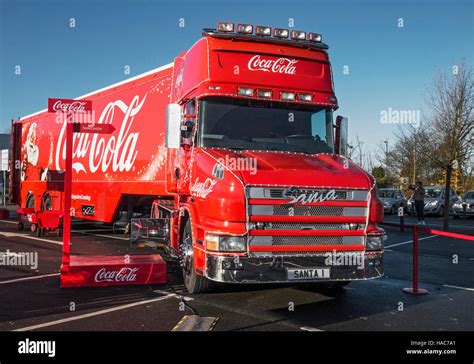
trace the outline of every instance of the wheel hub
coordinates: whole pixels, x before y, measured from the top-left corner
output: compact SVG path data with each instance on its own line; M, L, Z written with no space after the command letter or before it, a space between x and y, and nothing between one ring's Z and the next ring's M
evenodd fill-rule
M190 235L186 235L183 239L181 246L181 264L185 272L188 273L191 271L193 255L192 240Z

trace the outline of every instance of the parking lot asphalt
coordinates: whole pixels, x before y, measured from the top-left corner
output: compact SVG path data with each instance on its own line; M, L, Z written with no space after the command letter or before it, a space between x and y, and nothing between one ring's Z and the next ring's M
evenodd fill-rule
M431 235L421 235L419 250L420 287L427 289L430 294L423 296L413 296L403 293L402 289L412 285L412 231L400 232L397 228L387 227L388 236L384 261L385 277L374 280L353 282L343 289L334 291L307 284L279 285L218 285L212 293L190 296L184 288L179 270L170 263L168 285L59 289L59 273L62 247L60 238L51 236L38 238L27 231L17 232L15 219L0 220L0 252L38 252L38 267L0 266L0 330L44 330L61 331L106 330L131 331L150 330L171 331L187 315L213 318L212 329L216 331L266 330L293 331L411 330L415 331L474 330L472 304L474 296L474 242ZM153 248L132 249L127 236L113 231L112 227L84 222L73 222L72 253L81 255L140 254L157 253ZM474 220L457 220L451 219L451 231L474 235ZM442 219L427 218L428 227L442 228ZM398 222L397 216L387 216L386 221ZM416 221L408 216L406 222Z

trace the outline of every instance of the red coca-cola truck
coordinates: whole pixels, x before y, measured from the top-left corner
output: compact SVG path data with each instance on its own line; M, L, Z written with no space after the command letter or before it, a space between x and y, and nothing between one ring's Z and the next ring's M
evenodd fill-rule
M338 107L327 49L319 34L244 24L219 23L217 29L204 29L201 38L188 50L183 52L170 64L77 98L92 103L93 114L83 122L114 125L112 134L75 133L73 138L72 213L77 218L112 223L126 210L127 216L153 208L152 217L166 219L167 250L181 261L186 286L191 293L206 291L212 281L233 283L320 282L343 285L353 280L375 278L383 275L383 242L386 234L377 224L383 220L383 206L378 198L373 177L345 157L347 145L347 118L332 116ZM63 178L65 163L65 123L53 113L44 110L12 122L13 152L11 182L13 200L23 208L63 210Z

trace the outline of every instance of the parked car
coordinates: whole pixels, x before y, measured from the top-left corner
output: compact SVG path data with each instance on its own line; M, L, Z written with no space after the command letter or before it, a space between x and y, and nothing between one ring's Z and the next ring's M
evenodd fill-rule
M407 205L407 200L400 189L394 188L383 188L378 190L378 194L380 199L384 205L384 211L391 214L397 214L398 208L403 207L406 211Z
M430 215L443 216L445 208L445 187L441 186L425 186L424 211L425 215ZM459 196L457 194L454 189L450 188L450 195L449 206L447 206L450 212L455 202L459 200ZM413 194L408 201L408 208L410 213L416 216L415 206L414 208Z
M466 216L474 216L474 190L469 190L464 193L463 197L458 199L453 205L452 210L453 217L456 218L463 216L463 210L464 206L462 205L465 205L466 209Z

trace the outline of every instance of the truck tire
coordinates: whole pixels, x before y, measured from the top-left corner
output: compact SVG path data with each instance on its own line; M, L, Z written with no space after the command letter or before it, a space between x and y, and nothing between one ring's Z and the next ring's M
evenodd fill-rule
M27 198L26 204L25 207L28 208L35 208L35 202L33 194L29 194Z
M190 294L194 294L203 293L208 291L210 287L210 281L204 277L200 275L196 274L194 267L194 257L192 243L193 239L192 235L192 231L190 219L188 219L181 235L181 251L183 271L183 277L185 285Z

